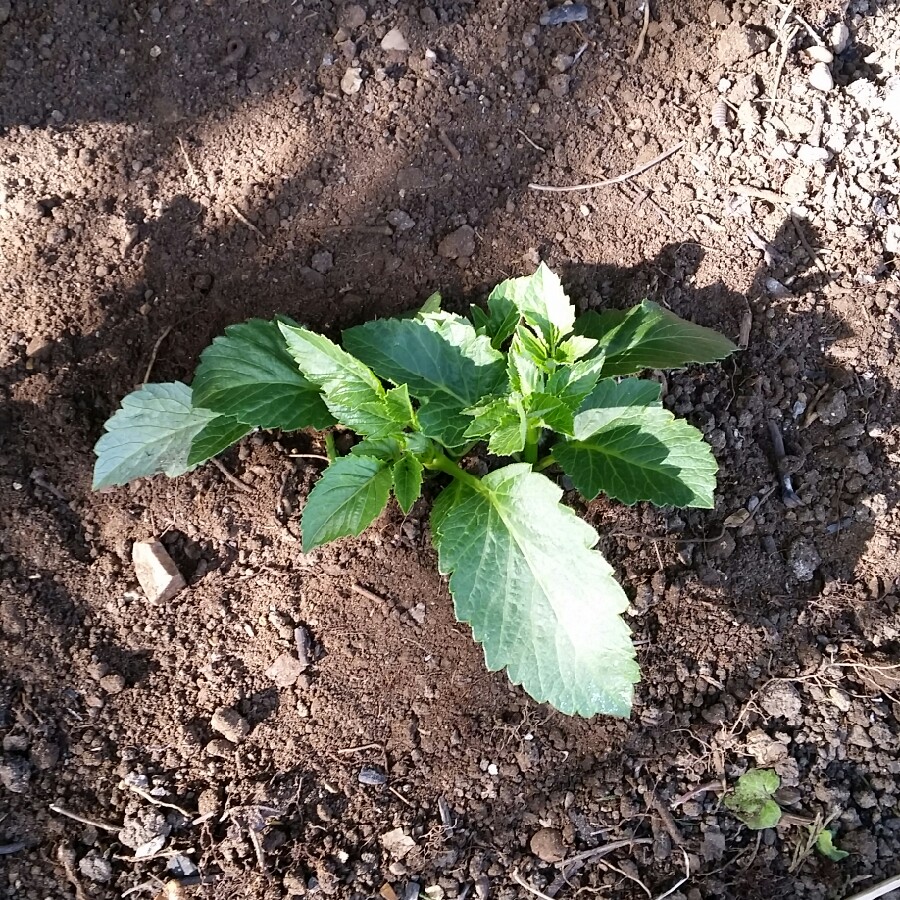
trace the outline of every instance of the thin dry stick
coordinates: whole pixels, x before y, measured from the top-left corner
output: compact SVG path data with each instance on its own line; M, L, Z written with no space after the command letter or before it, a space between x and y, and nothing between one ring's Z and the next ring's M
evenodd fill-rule
M567 192L593 189L625 182L644 173L672 156L685 146L685 142L681 141L651 160L619 176L595 182L569 186L550 186L531 183L528 187L532 190L554 192Z
M824 263L812 247L809 242L801 225L801 218L791 209L790 216L795 231L804 249L812 262L820 272L825 273L827 268Z
M264 241L264 236L260 229L249 220L235 205L230 203L231 204L227 204L227 209L241 222Z
M405 805L410 808L415 808L415 805L409 800L401 795L397 790L390 786L387 786L387 790L391 793Z
M240 490L246 493L253 493L253 488L245 483L229 472L222 462L218 459L214 457L210 460L228 481Z
M772 203L786 206L790 205L790 201L784 196L774 191L747 186L739 184L731 184L725 188L735 194L764 200Z
M546 149L538 144L533 140L521 129L517 128L517 133L529 144L535 149L543 153L547 152Z
M693 789L688 791L676 798L671 802L671 808L675 809L684 803L703 793L714 791L722 792L724 788L721 781L712 781L700 785Z
M577 862L585 862L596 859L618 849L640 844L649 844L653 842L650 838L634 838L615 841L594 849L585 851L567 858L556 864L556 868L565 869L570 865Z
M49 809L65 817L69 818L82 824L95 827L99 829L117 833L122 830L122 826L115 825L97 819L93 819L79 815L56 804L50 804Z
M690 876L690 859L683 846L681 849L683 854L685 867L685 875L677 882L665 892L657 896L654 900L665 900L665 898L670 896L689 880Z
M657 812L666 830L670 836L674 844L679 847L683 847L685 840L669 811L659 798L654 791L648 789L644 794L645 801L649 807Z
M782 53L778 65L772 90L771 101L773 104L776 100L781 78L791 43L798 29L798 26L792 26L788 31L786 36L782 36Z
M629 60L632 65L638 60L644 48L646 36L649 28L650 16L650 7L649 0L643 0L643 22L637 45Z
M439 139L455 162L459 162L462 158L460 152L445 129L441 128L438 133Z
M59 846L57 853L57 860L63 866L65 873L67 879L74 889L76 900L87 900L87 897L81 885L74 867L75 853L69 845L64 843Z
M177 141L186 164L192 185L195 187L199 186L199 178L195 169L188 155L182 139L178 136Z
M542 892L532 886L521 877L517 871L513 871L511 876L514 881L530 893L542 900L553 900L550 896Z
M157 357L160 346L163 341L172 330L172 326L167 326L160 335L156 341L153 347L150 359L146 368L142 384L146 385L148 382Z
M331 462L327 456L321 454L309 453L293 453L288 455L291 458L298 458L319 460L327 463Z
M383 603L387 602L384 598L354 582L351 586L352 591L374 602Z
M124 782L127 788L131 790L149 802L157 806L174 810L178 812L190 821L194 815L188 812L180 806L162 801L140 788L128 782Z

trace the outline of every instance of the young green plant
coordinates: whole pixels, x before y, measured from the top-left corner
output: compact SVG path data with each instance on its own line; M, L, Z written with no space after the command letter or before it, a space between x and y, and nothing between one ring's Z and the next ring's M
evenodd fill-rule
M536 699L569 714L628 716L639 672L629 630L622 616L629 603L608 562L596 549L597 533L560 502L563 492L546 473L564 473L588 501L602 493L621 502L712 508L717 465L700 432L662 407L659 382L632 377L646 369L666 369L720 359L737 349L725 336L690 323L648 301L627 311L587 312L579 319L557 276L542 264L533 275L504 281L491 292L485 309L474 305L469 318L441 310L437 294L415 316L372 321L344 332L342 346L285 318L232 325L204 351L192 384L149 384L125 398L96 445L95 489L159 473L178 476L222 451L254 429L322 429L338 424L361 438L347 455L334 459L310 493L302 514L303 549L307 552L335 539L359 535L382 512L392 493L405 514L421 495L424 478L435 475L444 485L431 510L431 531L442 574L447 574L458 620L469 624L491 670L502 669ZM466 469L466 457L482 444L497 461L483 478Z

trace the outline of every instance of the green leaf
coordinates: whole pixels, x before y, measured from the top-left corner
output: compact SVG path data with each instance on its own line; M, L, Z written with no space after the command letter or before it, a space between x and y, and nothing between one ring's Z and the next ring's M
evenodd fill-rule
M253 319L230 327L204 351L192 385L194 404L254 427L293 430L308 427L320 429L335 423L322 399L318 387L312 384L302 375L288 352L277 322Z
M417 320L376 320L344 332L344 345L382 377L407 386L411 395L420 401L418 420L422 432L447 447L462 446L466 421L460 414L462 410L476 403L483 397L504 390L507 381L502 354L494 350L486 336L478 336L469 320L453 314L441 313L424 316Z
M193 468L195 463L190 461L192 443L210 424L220 418L216 412L193 407L191 388L179 382L156 384L147 384L122 399L120 408L105 424L106 433L97 441L94 450L97 457L93 475L93 490L124 484L137 478L163 474L173 477L183 474Z
M388 390L385 395L385 404L389 413L397 424L402 427L414 425L416 416L410 397L408 385L403 384L395 388Z
M591 716L598 713L629 716L633 687L639 676L628 628L620 616L629 603L602 554L592 550L598 534L559 501L562 491L526 464L514 464L488 474L480 483L454 481L437 499L432 516L432 528L442 573L449 575L458 620L471 624L475 639L483 644L487 666L493 671L506 667L511 680L540 702L547 701L564 713Z
M418 311L418 315L423 316L423 315L437 313L441 311L442 295L438 292L433 292L426 300Z
M586 499L593 499L601 492L630 506L640 500L648 500L656 504L712 508L717 465L709 447L698 430L659 406L634 403L636 398L647 401L658 397L659 385L630 379L618 384L610 380L602 381L585 403L597 404L579 412L575 419L575 440L558 442L553 448L553 456Z
M572 331L575 320L575 310L564 291L559 277L542 262L535 273L529 276L509 279L495 287L488 300L502 299L512 303L527 323L540 331L547 343L553 346Z
M555 396L564 402L575 412L586 398L592 392L599 381L604 359L600 356L557 368L550 376L547 381L546 392Z
M576 334L596 339L598 344L593 353L605 352L606 362L603 371L604 376L628 375L647 369L665 369L680 368L692 362L701 363L722 359L738 349L731 341L714 330L693 324L649 301L644 302L626 311L614 310L598 313L590 311L580 316L575 325Z
M217 416L208 423L193 439L187 461L188 467L193 467L217 455L251 432L252 428L232 418L224 416Z
M392 480L391 470L384 461L366 456L349 455L338 459L327 468L310 493L302 514L301 525L304 553L323 544L344 536L358 536L380 513L388 502Z
M351 455L372 457L376 459L392 461L400 457L401 447L399 437L368 437L353 446L350 450Z
M326 406L341 424L365 435L386 435L398 430L397 424L386 405L384 387L372 371L365 365L325 337L301 327L278 323L287 344L288 350L296 361L305 377L322 391Z
M834 845L832 832L824 828L818 835L816 842L816 849L827 858L833 861L838 862L849 856L848 852L838 848Z
M466 440L476 440L487 439L489 452L499 456L508 456L523 451L526 442L528 421L521 396L513 395L508 398L500 398L483 405L466 410L467 414L474 416L474 420L463 435Z
M559 398L546 393L534 393L528 400L528 418L529 422L565 435L572 435L574 430L574 420L572 408Z
M594 350L598 343L595 339L578 335L572 335L559 345L555 357L558 361L569 363L573 363L581 359L586 356Z
M416 457L409 453L405 453L395 464L392 471L394 493L400 507L404 514L408 514L413 505L420 496L423 478L423 465Z
M494 349L499 350L505 342L514 332L521 318L519 311L511 301L501 296L496 296L492 294L487 303L488 309L486 314L480 307L473 305L471 309L472 318L478 335L487 335L491 340L491 344Z
M740 820L751 829L758 830L774 827L781 820L782 810L772 797L780 786L780 778L774 770L766 769L752 769L740 777L733 792L724 797L724 805Z

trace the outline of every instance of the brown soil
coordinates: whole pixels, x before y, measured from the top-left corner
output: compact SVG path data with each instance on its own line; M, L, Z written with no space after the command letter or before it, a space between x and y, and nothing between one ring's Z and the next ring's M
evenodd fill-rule
M579 887L620 899L662 894L691 872L671 898L843 897L895 872L900 853L898 656L898 325L896 121L858 88L882 91L898 60L900 20L874 1L849 3L850 44L833 63L836 86L824 102L807 84L809 35L800 24L779 83L780 117L765 102L778 76L780 43L755 56L742 45L778 34L782 10L758 4L654 3L642 53L634 60L643 18L632 0L593 0L586 23L540 27L541 4L500 0L367 1L364 21L327 0L177 0L149 3L0 0L0 735L0 846L1 895L15 898L155 896L176 850L216 883L185 890L208 897L490 897L573 896ZM580 307L625 306L646 296L735 337L750 323L748 349L726 363L667 376L665 402L706 432L722 467L715 511L686 512L594 502L582 510L627 587L644 676L631 721L566 719L487 671L467 629L457 625L430 547L425 500L405 519L393 508L360 539L304 555L297 540L298 511L320 465L287 454L316 448L315 435L256 435L225 455L224 466L251 489L243 492L211 464L179 480L156 479L97 495L89 491L93 444L122 396L145 379L189 379L201 350L228 323L282 311L326 331L410 308L437 288L460 310L505 276L529 271L540 258L559 270ZM753 834L721 806L721 788L757 762L781 773L783 806L796 816L829 818L846 861L802 855L810 831L795 823ZM168 605L150 607L134 585L131 542L160 534L190 585ZM565 195L531 192L528 183L571 184L623 173L684 139L686 146L664 163L621 185ZM265 675L300 625L313 637L314 662L290 689ZM802 507L783 505L767 422L780 421ZM625 838L649 839L587 863L564 885L550 861ZM847 3L810 0L798 10L826 41ZM439 241L464 223L476 229L475 253L455 263L437 254ZM235 708L251 726L243 742L228 746L209 724L221 706ZM793 154L822 145L843 128L850 148L802 167ZM51 802L88 818L128 825L128 834L85 826L49 810ZM724 132L709 125L719 91L734 102ZM135 862L133 846L167 832L158 857ZM398 25L412 50L383 51L380 38ZM356 59L363 88L348 96L340 83ZM405 854L384 837L398 827L413 839ZM735 93L755 74L760 88L746 102ZM775 250L766 260L747 228ZM750 199L726 187L756 186Z

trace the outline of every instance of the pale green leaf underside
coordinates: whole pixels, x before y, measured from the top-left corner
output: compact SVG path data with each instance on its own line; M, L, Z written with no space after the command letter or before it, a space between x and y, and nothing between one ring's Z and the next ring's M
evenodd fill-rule
M404 514L408 513L420 495L423 481L423 465L416 457L409 453L405 453L394 465L392 472L394 494L400 507Z
M555 340L571 332L575 321L575 311L561 284L559 277L542 262L537 270L530 276L508 279L495 287L488 300L500 298L510 301L517 309L526 322L540 330L546 340Z
M626 311L612 310L601 313L590 311L580 316L575 325L576 333L599 340L593 354L605 353L604 377L633 374L646 369L669 369L680 368L690 363L705 363L724 358L736 350L736 345L718 332L689 322L649 301L644 302Z
M288 350L307 379L321 389L326 406L341 424L363 435L383 435L398 430L396 422L385 404L385 393L383 385L368 367L325 337L304 328L278 323L287 344Z
M780 786L780 778L774 770L766 769L752 769L740 777L733 792L727 795L724 800L725 806L750 828L756 830L774 827L781 819L782 811L773 796Z
M350 455L338 459L327 468L310 493L303 511L301 522L303 549L307 552L323 544L341 537L359 535L383 510L389 498L392 479L391 470L386 461L367 456Z
M546 701L564 713L591 716L599 713L626 716L631 712L632 687L640 677L628 628L621 616L628 602L603 555L591 549L597 541L596 531L559 503L561 491L544 476L534 473L528 464L514 464L486 475L479 490L469 483L455 482L439 496L432 514L432 528L442 573L448 574L458 620L471 624L475 639L483 644L487 666L492 670L507 669L510 679L541 703Z
M816 841L816 849L827 858L833 861L838 862L849 856L848 852L835 846L832 832L827 829L823 829L819 834Z
M192 386L194 402L197 406L231 417L250 426L271 429L295 430L308 427L320 429L335 423L323 401L318 388L305 378L288 352L277 322L253 319L227 328L224 336L217 337L203 353Z
M137 478L163 474L173 477L183 474L193 467L189 459L193 440L219 415L208 410L193 408L191 388L179 382L146 385L123 398L120 409L105 423L106 432L98 441L94 449L97 456L93 478L93 489L124 484Z
M411 395L419 401L418 420L422 432L450 448L463 444L463 435L467 422L459 413L487 395L504 389L506 379L502 355L491 348L489 339L476 333L471 323L461 317L448 313L425 314L414 320L376 320L348 330L343 335L345 347L382 377L400 385L405 383Z

